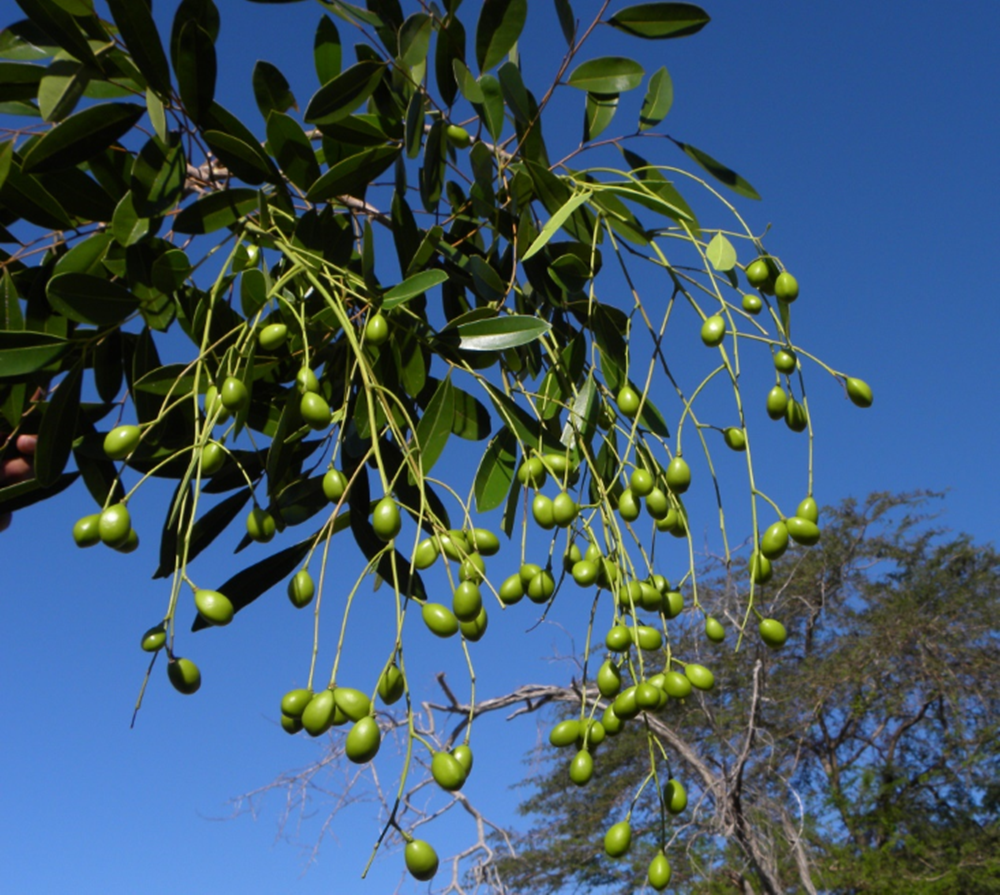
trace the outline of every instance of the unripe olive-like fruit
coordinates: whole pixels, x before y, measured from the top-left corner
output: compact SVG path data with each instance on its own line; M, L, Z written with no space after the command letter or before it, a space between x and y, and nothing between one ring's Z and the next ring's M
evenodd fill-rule
M472 642L476 642L480 640L487 630L488 624L488 616L484 607L481 607L476 617L470 621L461 621L459 626L462 634L465 639Z
M304 422L311 428L315 430L321 430L326 428L330 425L332 418L332 412L328 403L323 396L313 391L307 391L301 395L299 407L300 414Z
M439 542L442 553L450 560L460 563L471 550L471 546L465 533L458 530L449 530L448 532L439 536Z
M387 495L382 498L376 505L372 514L372 526L377 536L384 542L390 541L398 535L402 524L398 507L392 497Z
M547 471L540 457L530 457L524 461L518 470L517 475L519 482L524 485L529 485L535 488L540 488L544 485L547 478Z
M636 686L636 702L640 709L654 709L658 706L660 699L660 691L656 686L644 680Z
M345 754L350 761L361 764L371 761L376 755L379 750L381 742L381 734L377 723L374 718L369 716L356 721L348 733L345 743Z
M318 392L320 387L318 379L313 371L308 367L302 367L296 375L296 382L300 393Z
M548 472L557 477L560 478L566 473L569 468L569 460L565 455L561 454L552 453L541 456L541 460Z
M707 616L705 620L705 632L707 639L715 643L720 643L724 641L725 637L725 629L721 623L715 618L711 616Z
M641 649L649 651L659 649L662 645L662 635L660 631L653 627L645 625L639 625L635 630L635 635L637 644Z
M556 747L563 747L571 745L575 743L581 734L581 726L579 720L575 719L571 719L557 723L550 732L549 740L551 744Z
M651 583L643 581L639 582L640 594L640 602L643 608L649 611L659 612L663 607L663 596L659 590Z
M624 489L619 497L617 509L619 514L624 521L629 522L635 521L639 517L640 511L640 504L630 488Z
M701 338L704 344L709 347L717 347L722 343L725 337L726 325L725 319L720 315L714 315L707 318L703 323L701 330Z
M640 468L635 468L631 474L629 482L629 487L635 496L642 498L646 497L653 491L654 485L654 479L652 475L648 470Z
M418 543L413 555L414 567L419 570L424 570L431 567L436 560L440 552L439 542L434 538L425 538Z
M80 547L88 547L93 546L101 541L101 537L99 529L100 514L90 514L79 519L74 525L72 532L75 543Z
M645 502L646 512L655 520L660 520L665 519L670 510L669 499L665 493L658 487L654 487L646 497Z
M819 510L816 500L810 496L801 501L797 507L795 515L801 519L805 519L814 523L818 523L819 514Z
M276 524L273 516L261 507L253 507L246 519L246 530L251 539L260 543L266 543L273 539L276 529Z
M452 792L460 790L466 779L466 774L462 766L452 754L442 751L434 754L431 764L431 774L435 781L440 786L447 791Z
M775 368L779 373L786 374L791 374L796 369L797 361L794 352L784 349L780 349L773 354L773 361Z
M763 306L763 302L761 298L754 294L748 293L743 295L742 300L742 306L745 311L754 315L759 314Z
M428 881L433 878L439 868L439 859L433 847L425 841L416 839L407 843L404 853L405 861L408 870L413 877L420 881Z
M141 429L135 425L121 425L108 432L104 440L104 452L112 460L116 461L121 460L130 455L137 445L141 436Z
M356 722L369 715L371 711L371 704L369 698L363 693L355 688L345 687L338 687L333 691L336 705L348 719Z
M447 607L438 603L426 603L421 610L423 620L430 631L441 638L451 637L459 631L459 623L453 612Z
M555 525L554 513L552 500L544 494L536 494L532 502L532 515L536 523L542 528L546 530L552 529Z
M624 652L628 650L632 644L632 639L630 630L625 625L615 625L607 631L605 643L607 649L613 652Z
M571 781L578 786L586 785L592 778L593 774L593 759L589 752L581 748L573 758L570 765L569 774Z
M555 588L555 583L551 574L547 570L543 570L538 573L529 581L525 590L526 594L531 601L539 604L547 602L554 592Z
M131 530L131 522L129 512L124 504L119 503L111 506L101 512L98 522L98 529L100 540L108 546L115 548L123 545L128 541Z
M776 278L774 284L774 294L777 299L787 302L792 302L796 300L799 294L799 286L795 277L786 271L779 274Z
M220 396L223 406L232 413L236 413L244 407L248 401L249 395L246 385L238 378L231 376L225 379L220 392Z
M746 271L747 279L752 286L759 288L766 284L770 277L771 273L770 268L766 261L760 257L747 266Z
M671 778L664 786L664 801L668 810L673 814L680 814L686 809L688 802L687 793L682 783L675 778Z
M687 698L692 693L692 686L691 682L684 674L674 671L664 672L664 680L662 688L667 695L674 698L681 699Z
M766 558L773 560L783 555L787 549L789 541L789 534L788 529L784 521L780 520L768 527L761 538L760 551Z
M614 710L613 705L608 705L602 714L601 723L607 735L615 736L622 730L624 723L622 719L618 717Z
M469 543L474 550L486 557L494 555L500 550L500 543L498 538L493 532L486 529L477 528L468 533Z
M631 842L631 829L628 821L622 821L611 826L606 833L604 843L605 851L610 858L620 858L628 852Z
M668 860L665 854L661 850L652 860L649 866L647 875L650 886L657 891L664 891L669 884L672 874L671 868Z
M744 431L738 427L728 427L723 432L724 441L729 448L735 451L746 451L746 439Z
M787 632L783 624L777 620L768 618L761 621L758 627L761 638L767 646L777 649L783 646L787 640Z
M301 720L304 728L312 737L318 737L328 730L333 724L336 707L333 690L325 689L314 695L305 706L301 714Z
M139 538L137 532L133 529L131 529L126 540L122 543L114 547L117 552L125 554L131 553L138 549L139 543Z
M285 693L281 700L280 707L282 714L292 718L300 719L307 706L313 698L313 693L310 689L304 688L296 688Z
M668 591L664 596L664 613L669 620L675 618L683 611L684 605L683 595L678 591Z
M466 744L462 744L452 749L451 754L462 767L467 778L471 772L473 764L473 754L471 748Z
M691 473L688 464L680 457L675 457L668 465L665 474L665 479L668 486L671 491L676 494L680 494L687 491L691 481Z
M387 320L381 313L377 312L370 315L365 326L364 335L365 343L374 347L378 347L384 344L389 338L389 329Z
M750 563L750 572L753 581L758 584L763 584L768 582L773 576L773 571L771 563L769 559L758 551L754 551Z
M310 603L315 593L315 587L314 582L309 572L304 569L299 571L288 581L287 594L290 601L295 608L304 608Z
M788 403L788 395L780 385L775 385L769 392L767 396L766 407L768 416L773 420L777 420L784 417Z
M561 492L552 500L553 519L556 525L562 528L568 527L577 517L579 510L577 503L569 493L565 492Z
M282 323L273 323L262 328L258 336L258 342L261 348L267 351L272 351L280 347L286 341L288 333L288 329L286 325Z
M483 580L485 576L485 562L482 556L477 553L471 553L461 561L459 569L459 579L462 581L479 582Z
M203 475L210 476L219 471L225 463L226 457L226 451L218 441L210 441L201 449L201 471Z
M457 148L465 148L469 146L471 142L471 137L467 130L460 126L452 124L447 126L445 131L445 135L449 142Z
M223 405L219 391L215 385L212 385L207 388L205 395L205 411L207 416L216 416L216 422L224 422L228 419L230 415Z
M791 516L786 521L786 527L791 538L798 543L804 546L812 546L819 542L821 534L819 527L813 521L796 516Z
M599 576L600 568L597 563L584 559L574 564L571 571L572 577L577 584L583 587L591 586L596 582Z
M499 597L502 603L506 605L513 605L520 601L524 595L524 583L519 574L515 573L504 580L498 592Z
M176 658L168 662L167 671L169 681L178 692L187 695L194 694L201 686L201 674L196 664L187 658Z
M452 610L456 618L460 621L474 621L482 608L482 600L479 586L473 581L462 581L453 593Z
M849 399L858 407L866 408L871 406L873 402L873 395L872 390L866 382L860 379L854 378L847 378L845 385Z
M615 696L621 691L621 675L617 666L609 660L606 660L599 669L597 675L597 683L598 689L603 697L608 698Z
M785 422L789 429L796 432L802 432L808 427L808 416L804 405L793 398L789 399L785 412Z
M710 691L714 686L714 675L707 667L694 663L689 663L685 666L684 673L694 687L704 691Z
M626 418L633 419L638 413L640 405L640 397L631 386L626 385L619 390L616 400L619 410Z
M523 563L519 569L519 575L525 587L525 589L532 579L542 571L541 567L534 563Z
M341 499L346 491L347 485L347 480L345 475L339 470L331 468L324 475L322 482L322 487L324 494L329 501L335 503Z
M162 623L147 630L142 637L141 642L141 647L144 651L151 652L155 652L162 648L166 642L166 630Z
M282 714L280 720L281 727L288 734L293 735L299 732L304 728L300 718L295 718Z
M401 671L395 664L391 664L383 671L378 683L378 694L385 705L392 705L404 695L405 681Z
M196 590L194 597L194 601L200 615L208 622L213 625L223 626L228 624L232 621L235 611L232 603L224 594L211 590Z

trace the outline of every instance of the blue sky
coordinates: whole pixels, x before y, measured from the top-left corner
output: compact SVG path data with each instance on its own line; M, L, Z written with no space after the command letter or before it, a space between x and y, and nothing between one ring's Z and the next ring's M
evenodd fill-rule
M767 245L796 273L803 292L795 307L796 338L835 367L871 383L875 406L861 412L816 370L809 381L816 442L816 497L823 503L876 490L950 489L942 523L984 541L997 541L998 360L994 340L1000 317L990 281L1000 243L996 214L1000 6L992 2L811 4L762 0L752 4L704 3L714 21L692 39L659 43L631 41L602 27L582 56L633 54L649 72L665 63L673 77L676 99L662 130L703 149L735 168L757 188L764 201L733 200L758 232L771 224ZM275 724L280 694L303 679L312 621L291 611L279 589L230 627L185 639L206 677L201 693L183 699L168 689L158 667L134 731L127 726L146 664L137 639L162 611L167 585L148 578L156 563L156 532L166 493L143 492L135 512L144 544L131 556L73 549L69 528L91 506L82 489L21 513L1 539L4 561L0 664L3 690L4 889L11 892L286 893L392 891L401 878L399 853L377 860L367 883L358 878L379 830L372 804L353 805L338 819L309 871L302 850L279 835L282 796L262 800L257 816L229 820L231 798L318 758L320 743L283 734ZM261 133L248 81L256 58L281 67L303 107L317 85L310 52L319 6L309 3L275 6L221 0L219 99ZM585 625L568 610L527 636L529 610L491 619L491 630L475 652L481 695L495 695L520 682L567 678L573 671L561 658L580 645ZM521 794L506 788L523 774L522 758L539 740L536 721L486 722L473 739L478 763L465 792L503 822ZM803 445L782 428L765 435L757 454L762 476L782 501L794 501L803 486ZM564 47L548 3L534 3L520 51L529 86L550 76ZM387 595L364 588L360 635L349 643L347 659L364 669L383 661L378 617ZM461 655L414 632L413 674L427 693L439 667L461 688ZM570 148L581 127L582 96L567 88L546 135ZM197 566L199 578L223 582L249 554L231 557L232 538ZM466 823L444 819L431 828L442 857L461 848L471 831ZM319 793L299 829L293 817L286 837L312 844L329 802ZM670 144L647 141L640 150L653 161L684 166L687 161ZM622 128L633 122L640 95L623 99ZM705 538L713 538L711 497L706 489ZM156 15L167 23L175 4L159 0ZM393 760L387 756L384 780L391 789ZM770 425L758 407L757 427ZM0 25L17 12L7 5Z

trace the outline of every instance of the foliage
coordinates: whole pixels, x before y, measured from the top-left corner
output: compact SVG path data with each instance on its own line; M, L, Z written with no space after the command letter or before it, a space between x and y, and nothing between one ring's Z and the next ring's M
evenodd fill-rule
M660 660L708 689L711 674L666 640L683 588L701 616L695 563L668 582L656 569L656 537L683 538L692 558L683 435L696 439L714 479L710 448L720 443L746 456L751 524L741 535L761 545L737 624L750 637L772 567L789 539L814 543L810 421L802 362L828 371L860 407L872 404L869 386L828 367L791 341L791 312L799 284L724 196L699 175L644 159L635 145L672 146L740 198L759 198L751 184L700 148L655 131L671 108L674 87L665 67L648 77L637 60L588 52L599 23L644 41L696 35L710 17L689 3L600 4L591 20L578 21L568 0L554 4L568 49L544 93L524 84L517 48L528 17L528 0L487 0L462 21L458 0L405 12L397 0L325 1L313 41L318 86L306 103L273 63L258 61L250 85L262 120L245 122L217 102L219 11L211 0L182 0L162 37L148 3L107 0L107 15L90 0L17 0L25 17L0 33L0 114L24 117L0 148L0 241L14 249L0 253L0 412L8 454L21 434L38 433L34 479L0 489L0 512L19 510L82 480L97 505L72 531L78 545L133 550L141 531L160 530L160 561L153 577L171 579L164 612L141 641L180 692L195 693L202 679L178 630L179 615L197 610L193 630L230 623L272 587L288 579L292 604L315 607L318 637L331 540L347 531L368 564L343 601L336 656L327 678L310 657L308 685L283 699L283 727L316 735L350 722L344 754L365 764L380 748L374 700L411 702L403 649L403 618L419 611L433 635L460 637L463 654L486 633L488 614L524 598L546 607L571 577L612 596L605 610L623 667L641 681L649 660L629 644L665 644ZM807 500L793 513L783 512L754 478L741 381L741 351L771 352L776 365L767 409L794 433L809 432ZM380 679L359 680L339 664L354 597L369 579L389 585L384 627L393 634ZM240 549L280 536L287 544L218 585L194 579L190 564L232 525L247 527ZM160 526L148 524L137 494L151 476L177 482ZM583 111L582 143L542 133L559 98ZM458 482L439 460L456 438L480 454L472 483ZM486 574L484 558L500 549L494 527L513 540L520 527L520 558L511 575ZM677 330L712 360L675 370L662 347ZM444 554L454 599L450 606L429 600L422 574ZM631 137L599 139L643 82L646 88ZM733 399L723 419L701 419L702 395L715 383L731 385ZM402 794L414 749L436 750L410 722ZM387 829L411 841L392 810ZM437 862L419 848L421 876Z

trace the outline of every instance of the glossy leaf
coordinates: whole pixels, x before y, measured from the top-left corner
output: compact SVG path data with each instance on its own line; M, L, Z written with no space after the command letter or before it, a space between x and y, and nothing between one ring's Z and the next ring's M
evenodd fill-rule
M582 63L576 67L567 80L567 84L581 90L601 94L616 94L633 89L641 83L644 73L642 66L636 61L623 57L602 57Z
M69 117L42 136L30 149L23 160L22 169L25 173L41 173L75 165L85 161L105 149L129 131L145 112L145 106L129 103L108 103L89 107Z
M293 185L306 193L320 175L320 170L312 145L300 126L293 118L279 111L274 111L267 117L267 135L269 147L283 173Z
M182 26L178 34L176 49L177 55L174 67L180 96L188 113L195 122L201 123L209 111L214 99L217 71L217 61L213 38L197 21L191 20Z
M0 190L0 200L7 210L18 217L47 230L59 230L70 229L74 226L72 220L65 210L37 178L22 173L20 164L12 157L9 162L7 176Z
M640 111L639 130L645 130L658 124L666 117L673 103L673 88L672 81L666 67L661 67L650 78L642 107Z
M80 403L82 376L82 366L76 365L64 377L52 394L39 426L37 450L35 456L35 474L43 488L55 484L65 468L72 450L72 445Z
M483 74L476 83L483 98L482 104L476 108L491 137L497 141L503 132L504 122L504 100L499 80L491 74Z
M255 100L263 118L267 120L269 114L273 111L282 113L293 107L297 108L295 98L291 91L288 81L275 65L259 59L254 66L252 77L252 84Z
M627 7L615 13L607 22L614 27L631 35L648 39L659 39L676 38L690 35L699 31L710 21L710 17L699 7L693 4L681 2L652 2Z
M461 324L455 328L460 338L460 347L465 350L480 351L498 351L531 343L549 331L551 325L546 321L532 315L507 315Z
M203 133L204 140L223 166L233 175L248 184L257 185L263 182L280 182L280 176L269 160L263 159L257 147L230 133L207 128Z
M422 271L411 276L389 290L384 294L381 307L387 309L397 306L418 296L448 279L448 275L445 271L438 269L431 269Z
M419 65L425 61L430 47L430 40L433 29L433 20L427 13L414 13L405 20L399 32L399 55L405 65L411 68Z
M182 210L174 220L173 228L176 232L191 234L206 234L230 225L257 209L257 191L247 188L231 188L227 191L208 194Z
M130 184L133 206L140 216L149 217L161 214L173 207L180 199L186 176L186 161L180 134L172 133L168 144L155 137L151 138L139 153L133 164Z
M72 113L88 86L92 77L98 74L97 70L74 59L67 58L61 53L46 70L37 90L39 112L46 121L53 122L61 121Z
M21 376L39 371L65 354L71 346L67 340L48 333L26 330L10 332L0 330L0 378L9 378Z
M187 553L186 558L189 563L213 542L233 521L247 504L251 496L251 490L244 488L219 502L194 522L186 548ZM169 532L165 529L162 536L159 567L153 575L154 579L170 576L174 571L176 543L176 531Z
M59 48L44 30L27 18L9 25L0 32L0 58L25 61L43 60L54 56Z
M323 15L318 24L313 46L314 64L320 84L324 85L340 73L342 62L342 46L339 32L334 22L327 15Z
M507 61L498 70L497 75L505 102L513 114L517 122L528 125L532 120L531 104L518 67L512 62Z
M478 81L462 60L454 59L452 66L458 88L464 98L472 104L481 104L486 101Z
M685 153L715 178L738 194L748 198L757 200L761 198L758 192L742 177L712 157L697 148L685 143L674 141Z
M15 512L37 503L45 501L67 489L79 478L79 472L63 473L51 486L44 488L37 477L6 487L0 487L0 514L8 512Z
M440 456L452 432L454 417L454 395L449 377L440 381L416 428L416 442L419 447L419 453L421 469L425 474L429 472Z
M401 152L401 146L377 146L347 158L333 166L314 183L307 194L307 199L313 202L331 199L341 195L362 195L370 183L392 165Z
M528 260L543 248L563 226L576 209L590 198L591 194L589 190L584 190L573 195L546 223L537 237L522 258L522 261Z
M492 427L490 415L485 406L476 398L456 386L451 386L454 400L454 416L452 424L452 433L466 440L477 441L484 439L489 436Z
M138 214L135 209L131 192L130 190L123 197L116 207L112 219L111 231L115 239L120 245L127 247L139 242L150 232L150 220Z
M385 70L385 64L378 62L365 60L350 67L329 81L316 92L310 100L304 114L304 121L312 123L324 123L333 122L346 117L362 105L374 92Z
M735 249L727 238L720 232L715 235L709 243L706 249L706 256L714 268L721 272L731 271L737 263L737 255Z
M170 70L160 37L149 6L140 0L107 0L108 7L132 60L150 86L162 96L169 96L171 91Z
M479 464L474 482L474 490L478 512L485 513L502 505L511 489L514 480L517 461L517 441L510 428L504 427L491 440Z
M557 15L563 35L568 45L572 47L574 43L576 34L576 20L569 0L555 0L555 4Z
M586 101L583 138L585 142L595 139L605 130L612 120L618 107L619 99L618 94L604 94L588 93Z
M66 273L53 277L48 283L46 292L49 302L56 311L75 321L99 326L119 324L139 308L139 300L127 289L118 283L96 276L79 273Z
M499 63L508 53L517 42L523 30L527 14L527 0L483 0L482 6L476 28L476 59L481 72L485 72Z
M73 16L52 0L15 0L34 25L40 29L61 47L77 59L96 68L100 67L86 37L77 24Z

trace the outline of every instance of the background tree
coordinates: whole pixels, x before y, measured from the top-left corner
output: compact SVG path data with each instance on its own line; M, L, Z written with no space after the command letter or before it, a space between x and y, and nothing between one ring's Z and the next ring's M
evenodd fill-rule
M817 361L791 338L791 310L799 285L724 197L698 175L648 162L621 139L598 139L618 112L620 97L646 83L635 138L662 122L673 99L669 74L619 56L577 58L600 22L640 39L678 38L699 32L709 17L691 4L655 3L617 9L601 4L592 20L578 23L568 2L556 3L568 51L544 94L523 84L516 48L528 14L525 0L487 0L467 30L454 3L406 14L397 2L322 5L359 35L350 66L335 19L322 16L313 41L318 88L297 120L291 86L273 64L258 62L252 84L266 141L215 100L218 10L210 0L180 2L164 42L147 5L110 0L105 16L88 1L18 0L26 18L3 31L2 111L30 118L0 149L0 237L16 248L4 257L0 376L6 452L36 433L35 478L0 490L0 512L19 510L83 479L98 508L72 529L78 545L136 549L135 495L153 476L178 482L160 528L159 577L172 580L164 612L141 642L182 694L200 688L200 670L177 646L177 612L197 610L193 629L224 625L286 578L292 605L316 607L316 635L306 685L282 700L283 727L316 735L350 721L343 753L359 765L374 759L391 718L377 718L374 700L407 702L406 763L384 832L402 836L413 876L432 877L438 858L398 821L413 751L425 752L433 778L444 790L459 790L471 768L470 740L438 742L415 726L404 656L403 620L417 609L433 635L461 637L475 693L469 644L486 634L485 592L501 608L527 598L547 607L564 580L610 595L599 622L648 709L665 694L634 645L662 652L665 668L702 690L713 688L709 670L673 648L667 621L678 617L683 588L703 620L685 500L692 476L680 442L691 430L713 480L712 444L745 454L751 493L744 536L758 544L739 626L752 636L775 561L792 538L805 545L818 539L811 478L795 513L783 512L754 478L741 386L741 350L770 354L768 411L795 433L812 432L801 359L817 362L860 407L872 404L869 386ZM241 549L310 522L311 532L211 589L189 566L239 516L247 530ZM349 530L367 563L355 583L335 581L345 597L327 686L317 665L327 555L334 535ZM390 589L376 670L340 668L355 596L371 580ZM582 144L549 148L541 129L550 102L570 92L584 108ZM431 475L451 435L486 444L471 485ZM520 554L505 575L486 575L485 558L499 551L498 533L477 525L478 516L503 507L499 528L509 539L520 525ZM678 370L662 350L668 324L678 319L710 351ZM742 197L758 198L746 180L687 142L666 138L692 161ZM667 581L656 565L656 534L685 539L689 562ZM448 605L430 600L422 575L444 553L453 596ZM724 382L733 398L721 412L702 397ZM577 765L589 776L590 733L583 733ZM761 629L773 646L785 639L779 622ZM703 226L701 206L725 217L722 226ZM662 278L649 301L642 269ZM183 349L159 335L174 329L191 342ZM593 148L607 149L589 168L576 168ZM667 426L663 401L677 408L677 426ZM667 756L650 754L650 780Z

